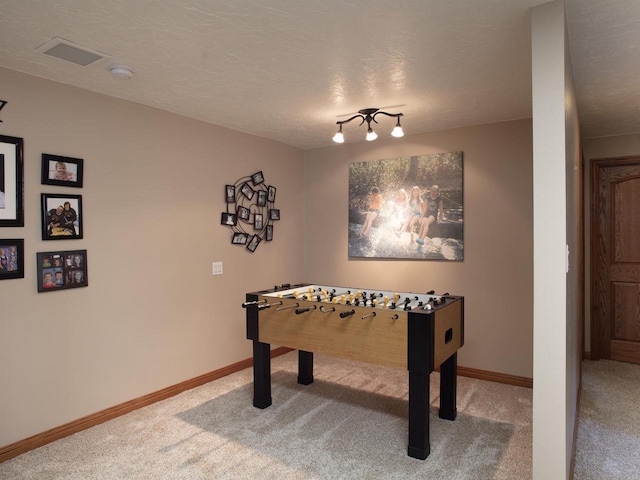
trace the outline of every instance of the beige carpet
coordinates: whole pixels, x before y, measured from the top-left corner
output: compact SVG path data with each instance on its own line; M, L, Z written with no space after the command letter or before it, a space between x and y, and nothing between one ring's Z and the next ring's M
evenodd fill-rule
M574 480L640 480L640 366L606 360L583 362L583 379L579 413L574 476Z
M252 407L252 378L250 368L136 411L0 464L0 479L248 479L449 479L454 480L531 479L531 390L461 377L458 381L458 418L452 422L437 417L439 373L431 375L431 454L424 462L407 456L407 372L316 355L314 384L306 386L296 384L297 354L293 352L272 360L272 383L273 405L263 411Z

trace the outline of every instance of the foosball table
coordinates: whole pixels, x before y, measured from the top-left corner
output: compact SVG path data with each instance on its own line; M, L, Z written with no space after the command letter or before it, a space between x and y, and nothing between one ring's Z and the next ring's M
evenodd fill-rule
M451 420L456 418L456 385L457 351L464 343L464 297L430 292L424 294L389 292L306 284L292 285L286 284L271 289L246 294L246 302L242 304L246 310L247 338L253 341L254 406L263 409L272 404L270 354L271 344L298 349L298 383L305 385L313 383L313 352L364 362L407 369L409 373L409 407L408 456L424 460L430 453L429 428L429 407L430 373L440 367L440 418Z

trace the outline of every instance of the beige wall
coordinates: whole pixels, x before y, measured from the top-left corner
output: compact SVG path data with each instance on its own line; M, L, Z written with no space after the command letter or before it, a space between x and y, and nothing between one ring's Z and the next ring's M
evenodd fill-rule
M305 281L377 289L423 292L431 289L465 296L465 345L459 353L459 365L479 369L532 378L533 294L532 251L532 151L531 120L516 121L410 136L399 139L380 139L372 143L348 144L305 152ZM348 198L348 163L354 161L364 161L463 150L464 175L464 262L376 260L349 259L347 254Z
M0 238L25 238L25 279L0 281L0 447L87 415L245 359L251 356L251 343L245 339L244 311L240 306L246 291L303 280L303 153L291 147L153 109L13 72L0 68L1 97L9 102L2 112L1 134L25 138L25 228L0 228ZM260 170L277 189L276 206L281 209L282 220L276 224L274 242L263 243L253 255L230 243L229 229L220 225L225 185ZM89 288L37 294L35 252L67 249L88 249ZM41 241L40 196L41 192L82 194L84 210L84 240ZM41 153L48 153L84 158L84 189L40 185ZM212 261L224 261L224 275L212 277Z

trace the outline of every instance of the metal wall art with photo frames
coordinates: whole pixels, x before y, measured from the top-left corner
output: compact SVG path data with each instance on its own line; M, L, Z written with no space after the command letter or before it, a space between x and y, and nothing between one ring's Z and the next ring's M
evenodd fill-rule
M221 224L232 229L231 243L235 245L241 245L251 252L255 252L261 241L273 241L273 222L280 220L280 210L275 208L276 187L266 184L263 172L259 171L249 176L240 178L233 184L225 185L225 193L226 211L221 213Z

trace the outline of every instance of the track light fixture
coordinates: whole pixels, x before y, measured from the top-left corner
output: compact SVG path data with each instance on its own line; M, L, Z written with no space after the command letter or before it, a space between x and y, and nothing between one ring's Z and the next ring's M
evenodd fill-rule
M402 137L404 134L400 122L400 117L403 116L403 113L394 114L382 111L377 108L369 108L360 110L359 113L343 121L336 122L339 127L339 131L333 136L333 141L337 143L344 143L344 137L342 131L342 126L347 123L348 123L357 118L361 119L360 125L367 121L367 128L366 141L372 141L376 139L377 135L371 126L371 121L377 123L376 116L381 114L392 117L397 118L397 123L391 134L395 137Z

